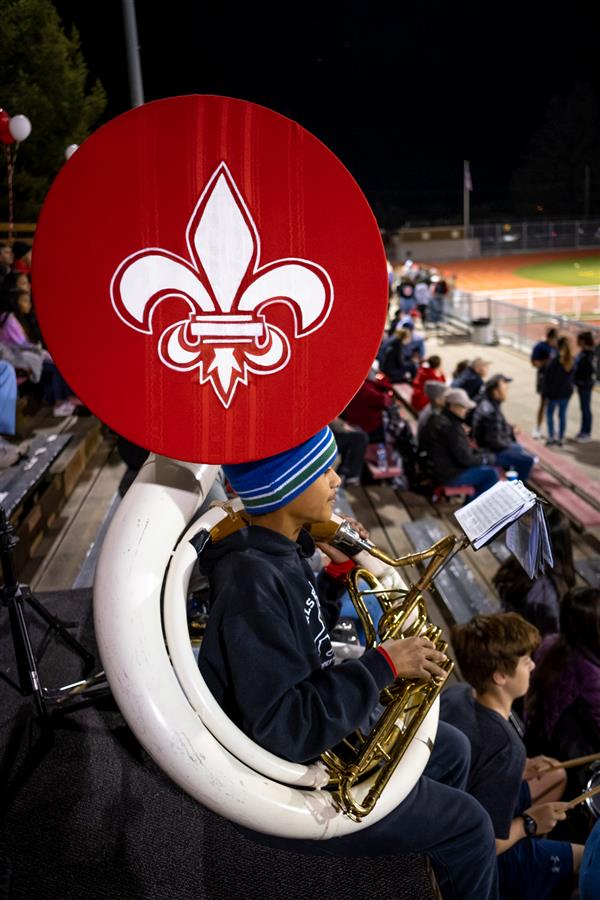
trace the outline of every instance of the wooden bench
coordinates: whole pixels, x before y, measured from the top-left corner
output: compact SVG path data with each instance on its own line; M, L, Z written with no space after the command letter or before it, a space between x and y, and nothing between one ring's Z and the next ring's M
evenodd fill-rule
M415 417L418 415L417 411L412 404L413 387L405 381L400 383L396 383L392 385L392 390L396 398L400 400L409 412Z
M454 556L434 580L434 588L454 622L460 624L470 620L475 615L481 613L491 613L500 611L499 601L484 590L476 578L473 571L459 556ZM403 527L414 549L421 550L428 547L447 534L439 521L433 518L427 518L407 523Z
M52 464L64 449L71 439L72 435L66 434L43 435L34 438L30 443L26 454L17 464L0 472L0 501L8 518L12 516L16 509L27 499L48 473Z
M600 510L600 490L598 481L589 478L577 463L564 458L561 454L533 439L530 435L519 433L518 438L520 444L531 454L538 457L542 468L553 474L558 480L584 499L586 503ZM535 481L536 475L535 469L532 476Z
M373 479L378 480L389 479L399 477L402 473L402 468L398 465L394 463L389 445L385 444L387 464L385 468L378 466L377 455L379 443L372 443L367 448L365 455L365 463Z
M581 559L575 561L574 566L577 573L590 587L596 588L600 588L600 559L594 558L592 559Z
M433 494L433 503L456 496L471 497L475 494L475 488L470 485L457 485L453 486L443 485L434 489Z
M529 480L534 488L543 494L557 507L581 530L600 526L600 509L590 504L551 472L537 466L533 471Z

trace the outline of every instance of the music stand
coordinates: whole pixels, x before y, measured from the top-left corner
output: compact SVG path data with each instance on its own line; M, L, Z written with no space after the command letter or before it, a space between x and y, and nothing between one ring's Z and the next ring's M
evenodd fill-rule
M8 684L24 696L32 696L40 720L43 725L51 725L53 713L67 711L109 691L103 672L88 678L96 658L68 630L77 624L65 622L49 612L31 592L28 586L20 584L16 575L12 552L19 539L13 535L14 529L0 504L0 562L5 583L0 587L1 606L7 607L18 675L18 685L4 673L0 675ZM38 667L52 633L61 638L70 649L83 660L83 681L57 688L47 688L42 683ZM25 606L30 608L48 627L37 653L33 650L25 614Z

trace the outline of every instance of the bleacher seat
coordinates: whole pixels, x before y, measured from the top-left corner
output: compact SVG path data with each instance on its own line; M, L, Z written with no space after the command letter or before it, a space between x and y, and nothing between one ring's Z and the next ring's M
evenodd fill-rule
M472 497L475 493L475 488L470 485L463 485L453 486L443 485L434 489L433 494L433 503L448 499L455 496Z

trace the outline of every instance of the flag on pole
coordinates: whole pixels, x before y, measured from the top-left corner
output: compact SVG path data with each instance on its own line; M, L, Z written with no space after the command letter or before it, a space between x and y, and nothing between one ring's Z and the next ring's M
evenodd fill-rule
M470 165L469 161L464 160L464 189L467 191L472 191L473 187L472 182L470 170Z

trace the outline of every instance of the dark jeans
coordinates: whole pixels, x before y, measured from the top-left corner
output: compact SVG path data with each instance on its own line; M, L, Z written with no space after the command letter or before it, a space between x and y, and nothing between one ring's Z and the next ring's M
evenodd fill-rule
M489 816L476 799L464 792L470 765L470 746L467 738L452 726L440 721L433 751L423 774L407 797L394 811L374 825L344 837L318 841L290 840L259 834L240 828L245 835L255 841L294 852L322 856L361 857L393 855L409 852L419 852L429 856L445 900L495 900L497 896L497 874L494 833Z
M351 431L341 431L335 430L335 439L340 453L342 457L342 462L339 468L339 474L348 478L360 478L364 461L365 454L369 441L369 437L365 431L358 427Z
M580 430L580 434L585 435L591 435L592 427L592 417L591 406L592 388L584 388L578 387L579 398L580 402L582 421Z
M531 469L534 463L534 457L523 449L519 443L514 442L505 450L496 453L496 461L504 470L514 469L518 474L520 480L525 481L528 479Z
M566 416L568 403L570 398L565 398L561 399L548 399L547 409L546 410L548 435L549 439L554 439L554 412L558 407L559 427L559 440L563 440L566 429Z
M46 360L43 364L43 373L42 377L43 389L43 400L50 405L63 401L73 393L53 362Z
M477 497L495 484L499 479L498 473L494 467L490 466L479 466L467 469L454 478L446 482L446 486L455 486L470 485L475 487L476 491L474 496Z

